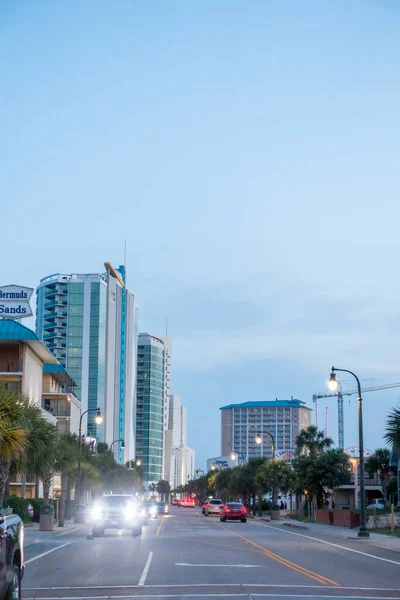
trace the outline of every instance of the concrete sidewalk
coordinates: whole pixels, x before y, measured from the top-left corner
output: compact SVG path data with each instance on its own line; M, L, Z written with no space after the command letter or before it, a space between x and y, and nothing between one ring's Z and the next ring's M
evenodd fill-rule
M297 533L309 536L327 536L348 541L349 540L356 541L362 545L365 550L365 545L376 546L400 552L400 537L391 536L370 532L370 537L366 539L357 537L358 528L353 529L310 522L305 523L291 519L282 519L273 521L266 517L256 517L254 521L267 522L272 526L292 530Z
M78 531L86 529L88 526L85 524L75 524L74 521L65 521L65 527L59 528L57 522L55 522L53 531L39 531L39 523L34 523L33 525L24 527L24 548L27 548L36 544L57 539L62 536Z

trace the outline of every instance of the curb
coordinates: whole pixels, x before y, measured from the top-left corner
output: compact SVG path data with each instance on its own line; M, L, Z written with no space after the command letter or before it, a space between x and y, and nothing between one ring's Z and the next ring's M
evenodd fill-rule
M281 524L284 526L301 529L306 530L310 529L306 526L301 524L288 522L282 522Z

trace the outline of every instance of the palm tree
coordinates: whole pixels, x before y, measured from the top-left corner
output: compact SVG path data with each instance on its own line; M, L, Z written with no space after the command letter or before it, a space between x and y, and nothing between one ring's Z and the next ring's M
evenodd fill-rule
M400 406L392 408L392 409L388 416L386 424L386 433L384 439L389 443L393 450L400 448Z
M22 459L15 461L13 465L13 471L29 475L34 477L43 479L45 500L47 503L51 485L51 481L54 470L55 456L57 441L57 434L55 426L42 419L40 407L29 405L24 412L22 423L27 435L27 447Z
M325 437L325 433L323 431L319 431L316 426L309 426L308 428L301 431L296 440L296 450L298 455L306 454L312 456L316 456L329 449L333 445L333 441L330 437Z
M9 476L11 465L14 460L18 460L22 458L27 447L28 443L28 438L27 433L22 425L24 413L29 404L28 399L1 386L0 389L0 508L2 507L4 498L4 492Z
M394 471L393 467L390 466L390 452L388 449L380 448L375 451L373 455L369 457L365 463L365 468L368 474L371 476L378 472L382 487L383 495L386 501L388 492L388 486Z
M66 496L69 480L71 478L76 474L76 470L79 452L77 436L73 434L63 434L59 436L56 451L55 469L60 472L61 478L61 492L59 512L59 519L58 526L63 528L65 520L65 508Z
M272 501L275 506L278 501L278 494L279 490L285 494L292 491L295 485L294 474L292 470L286 462L278 460L272 460L260 466L257 473L256 478L258 484L262 490L265 493L272 489L273 495Z
M168 496L169 498L170 490L171 490L169 482L165 480L160 480L157 484L157 491L164 499L164 501L167 501Z
M154 499L155 493L157 490L157 484L153 483L152 482L149 486L149 491L152 492L152 496Z

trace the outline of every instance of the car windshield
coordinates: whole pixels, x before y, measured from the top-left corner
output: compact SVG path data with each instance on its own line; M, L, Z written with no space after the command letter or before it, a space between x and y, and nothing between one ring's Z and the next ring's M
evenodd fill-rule
M134 497L126 496L122 496L114 495L116 496L109 495L111 496L106 496L101 498L100 501L104 504L109 507L123 507L127 506L127 505L135 502L135 498Z

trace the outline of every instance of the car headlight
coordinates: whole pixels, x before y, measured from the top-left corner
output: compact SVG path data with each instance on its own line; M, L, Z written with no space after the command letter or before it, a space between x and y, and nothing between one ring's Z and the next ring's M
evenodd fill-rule
M92 508L91 513L91 515L92 519L97 520L98 520L102 519L104 512L103 514L103 509L100 505L96 505Z
M134 519L137 515L137 511L135 507L133 506L129 506L125 508L124 514L126 519L129 520Z
M146 509L142 508L140 511L140 515L141 517L145 517L146 515Z

